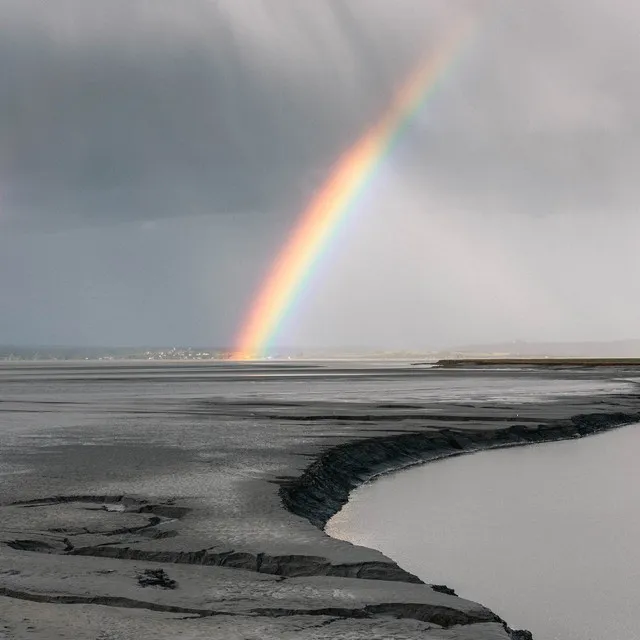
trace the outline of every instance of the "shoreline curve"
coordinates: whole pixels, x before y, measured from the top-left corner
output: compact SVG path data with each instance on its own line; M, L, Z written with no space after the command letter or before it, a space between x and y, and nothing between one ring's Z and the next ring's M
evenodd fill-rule
M639 423L640 413L602 413L579 414L567 419L536 425L517 425L495 430L465 430L445 429L423 432L413 432L349 442L332 447L324 452L295 479L281 479L279 493L286 510L305 519L324 532L327 523L348 502L351 492L378 477L429 462L490 450L579 439ZM534 640L530 631L512 629L502 621L512 640ZM387 570L394 573L393 580L403 581L397 572L398 566L392 561ZM443 585L431 585L436 589L454 593L451 589ZM407 572L404 581L412 581L415 577Z

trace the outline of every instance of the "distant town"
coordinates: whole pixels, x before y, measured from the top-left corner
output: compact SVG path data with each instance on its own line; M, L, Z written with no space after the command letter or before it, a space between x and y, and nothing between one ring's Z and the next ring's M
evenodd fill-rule
M192 360L196 361L213 360L224 360L230 358L230 351L226 349L212 349L184 347L132 348L64 347L0 347L0 361L115 361L126 360L173 361Z

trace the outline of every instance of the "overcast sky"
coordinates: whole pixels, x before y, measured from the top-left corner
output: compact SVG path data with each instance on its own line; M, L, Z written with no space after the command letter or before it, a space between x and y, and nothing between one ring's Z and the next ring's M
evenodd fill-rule
M336 158L373 123L411 69L463 15L479 14L479 29L465 54L409 128L359 206L334 240L284 325L277 342L289 345L424 348L497 340L600 340L639 337L640 298L637 294L640 182L636 176L640 161L640 8L626 0L327 0L0 0L0 344L139 345L143 344L230 345L265 272L298 216Z

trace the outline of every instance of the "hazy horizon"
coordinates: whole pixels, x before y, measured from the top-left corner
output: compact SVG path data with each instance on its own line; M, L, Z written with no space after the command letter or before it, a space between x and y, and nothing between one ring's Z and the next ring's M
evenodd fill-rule
M305 346L292 347L282 346L274 349L261 359L292 359L296 360L329 358L346 359L392 359L402 357L431 359L486 356L492 357L551 358L627 358L640 359L640 339L605 342L573 342L537 343L517 340L499 343L452 345L439 349L420 348L408 349L397 349L380 346L309 347ZM227 360L235 351L233 345L137 345L133 346L67 345L0 345L0 361L13 360L124 360L132 359L167 360Z

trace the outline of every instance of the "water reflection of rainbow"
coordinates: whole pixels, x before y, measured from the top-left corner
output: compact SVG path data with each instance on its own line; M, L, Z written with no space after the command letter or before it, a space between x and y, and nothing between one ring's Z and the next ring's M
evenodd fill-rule
M410 122L435 92L439 82L454 65L472 34L473 22L469 20L459 24L444 42L416 68L398 92L392 103L380 119L337 162L329 177L300 216L297 224L261 286L239 333L233 358L239 360L256 359L264 356L280 325L301 291L322 251L375 176L381 163Z

